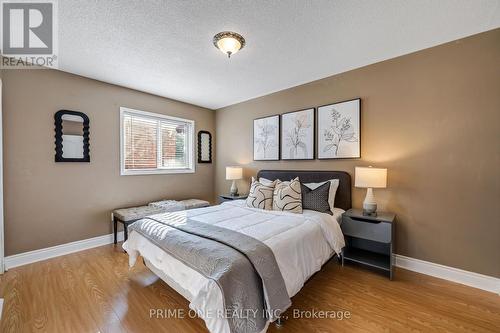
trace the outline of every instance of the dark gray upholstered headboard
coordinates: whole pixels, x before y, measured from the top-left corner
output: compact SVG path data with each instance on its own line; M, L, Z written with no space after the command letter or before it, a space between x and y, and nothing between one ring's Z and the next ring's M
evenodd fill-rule
M317 171L295 170L260 170L257 175L257 180L261 177L271 180L279 179L283 181L287 181L298 177L302 183L321 182L331 179L339 179L339 186L336 193L335 200L335 207L341 208L347 210L351 208L351 177L347 172L341 171Z

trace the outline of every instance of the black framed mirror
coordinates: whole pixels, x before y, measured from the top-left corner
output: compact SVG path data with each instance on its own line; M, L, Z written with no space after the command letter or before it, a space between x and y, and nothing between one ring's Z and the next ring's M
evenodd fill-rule
M54 114L55 122L55 162L90 162L89 145L89 119L87 115L81 112L66 110L60 110Z
M212 163L212 144L211 133L203 130L198 132L198 163Z

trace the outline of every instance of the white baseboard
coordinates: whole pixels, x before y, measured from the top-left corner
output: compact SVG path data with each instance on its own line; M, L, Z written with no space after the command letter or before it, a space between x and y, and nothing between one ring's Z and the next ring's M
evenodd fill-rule
M447 266L400 255L395 255L395 265L398 267L443 279L495 293L500 294L500 279ZM55 246L5 257L5 265L6 269L12 268L56 257L88 249L113 243L113 234L109 234L88 239ZM118 232L118 241L123 241L123 232Z
M459 269L430 262L417 259L400 255L395 255L395 265L398 267L439 278L458 283L495 293L500 294L500 278L493 277L472 272Z
M113 243L114 239L113 234L105 235L83 240L73 242L42 249L27 252L5 257L4 263L6 269L12 268L36 262L60 256L84 250L88 249ZM118 241L122 241L124 237L123 235L123 231L118 232Z

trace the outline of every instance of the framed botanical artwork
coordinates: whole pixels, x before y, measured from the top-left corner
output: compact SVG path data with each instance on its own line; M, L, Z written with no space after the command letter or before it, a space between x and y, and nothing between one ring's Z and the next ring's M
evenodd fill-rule
M315 112L314 108L286 113L281 115L281 160L307 160L314 159L314 140Z
M360 146L361 139L360 126L360 118L361 98L346 101L318 107L317 112L317 141L318 148L317 153L318 159L360 158L361 147Z
M280 119L279 115L255 119L253 126L253 138L254 160L279 160L279 137Z

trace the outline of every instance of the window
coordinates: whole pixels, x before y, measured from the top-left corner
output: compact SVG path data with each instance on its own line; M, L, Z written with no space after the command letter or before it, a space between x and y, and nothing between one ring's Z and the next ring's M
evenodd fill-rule
M180 173L194 173L194 121L169 116L130 109L122 107L120 111L121 151L121 175Z

